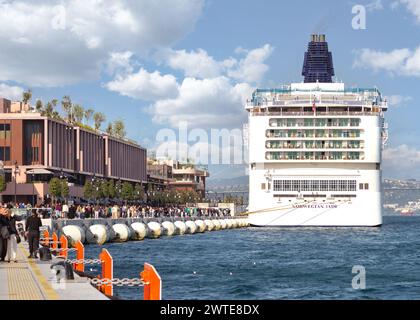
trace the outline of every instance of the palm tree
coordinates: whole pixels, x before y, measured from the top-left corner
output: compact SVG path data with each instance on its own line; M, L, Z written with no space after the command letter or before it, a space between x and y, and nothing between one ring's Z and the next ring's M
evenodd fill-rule
M125 129L125 125L123 121L121 120L116 120L114 123L114 130L113 130L116 137L121 138L121 139L125 137L126 133Z
M106 129L106 131L109 135L113 135L114 133L114 129L112 123L108 123L108 125Z
M63 111L67 114L67 119L71 124L73 121L72 109L72 105L71 98L68 96L64 96L61 102L62 107Z
M28 90L23 92L22 95L22 100L25 105L31 100L32 96L32 92L29 88Z
M43 104L41 100L38 99L36 102L36 103L35 107L37 112L41 112L43 108Z
M97 113L94 113L93 117L95 125L95 129L98 130L100 129L101 125L105 120L106 122L106 118L104 114L100 112L95 112Z
M81 123L83 119L84 115L84 109L81 105L77 104L76 104L72 106L73 112L73 116L75 121L79 123Z
M90 119L94 113L94 110L89 108L88 110L87 108L84 112L84 116L87 124L88 124Z

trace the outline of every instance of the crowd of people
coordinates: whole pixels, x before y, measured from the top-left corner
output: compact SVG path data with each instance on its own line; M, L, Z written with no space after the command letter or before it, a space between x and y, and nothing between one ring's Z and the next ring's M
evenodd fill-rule
M87 204L88 205L76 204L59 203L51 205L49 204L38 205L34 207L42 218L65 219L88 219L92 218L96 219L101 218L139 218L162 217L220 217L231 214L229 209L213 208L204 208L170 205L157 207L148 205L129 205L125 204L121 205L113 204L115 205ZM30 210L33 209L30 204L15 204L15 208Z

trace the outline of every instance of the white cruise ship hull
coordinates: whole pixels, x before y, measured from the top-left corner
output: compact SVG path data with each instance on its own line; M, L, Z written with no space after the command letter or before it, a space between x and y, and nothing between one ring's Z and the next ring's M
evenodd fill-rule
M265 227L284 227L282 226L295 227L299 226L306 227L316 226L335 227L341 227L345 226L350 227L376 227L382 225L381 200L381 193L377 192L374 194L362 196L358 199L344 200L346 199L333 199L322 201L311 199L291 201L289 205L284 203L272 208L262 209L257 212L249 214L249 222L252 226Z

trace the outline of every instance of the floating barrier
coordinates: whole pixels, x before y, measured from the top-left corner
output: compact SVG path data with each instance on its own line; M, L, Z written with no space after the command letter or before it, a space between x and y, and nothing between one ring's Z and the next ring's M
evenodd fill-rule
M196 232L197 228L197 226L194 221L188 220L190 221L186 221L185 224L187 228L186 231L186 233L193 234Z
M79 241L83 243L85 242L85 232L83 228L77 225L67 225L62 228L62 232L67 238L72 246L74 246L75 245L77 241Z
M154 221L147 223L148 228L148 232L147 236L150 238L158 238L161 236L162 232L161 225L157 222L152 222Z
M212 231L214 229L214 225L212 221L208 219L206 219L205 221L204 219L204 223L206 227L207 232L208 231Z
M162 226L163 231L162 234L167 236L171 236L174 235L175 231L175 227L173 223L169 221L164 221L161 226Z
M201 233L208 231L214 231L226 229L240 228L249 226L248 218L239 218L227 217L225 218L219 218L189 219L186 221L182 219L177 220L164 218L160 219L124 219L74 220L58 220L52 226L53 231L56 231L58 235L65 235L70 245L74 247L77 242L102 245L108 242L123 242L131 240L142 240L147 237L152 239L161 237L163 235L167 236L188 234ZM51 240L53 246L55 241L58 243L58 236L56 240Z
M203 220L196 220L195 223L197 227L196 232L202 233L206 231L206 225Z
M139 222L135 222L131 224L131 226L134 231L132 237L133 240L143 240L147 235L147 226L143 223Z
M94 224L89 227L90 232L94 235L94 239L92 243L101 245L109 241L109 237L106 226L102 224Z
M124 242L128 241L131 237L131 233L129 227L125 224L119 223L112 225L112 228L114 231L116 235L116 236L113 240L113 241L118 242Z
M174 222L175 230L175 234L180 235L182 235L186 233L186 228L187 228L184 222L182 221L176 221Z
M212 228L216 231L220 230L221 228L221 224L219 220L213 220L212 222L214 226L214 228Z

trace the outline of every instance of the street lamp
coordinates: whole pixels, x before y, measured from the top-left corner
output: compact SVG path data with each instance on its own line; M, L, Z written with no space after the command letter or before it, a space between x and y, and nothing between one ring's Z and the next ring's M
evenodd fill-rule
M33 172L31 176L32 178L33 191L32 198L32 206L34 209L35 205L35 189L34 185L35 181L34 180L35 175Z
M20 171L19 168L17 161L15 159L14 164L14 177L15 181L13 182L15 182L14 191L14 201L16 205L17 202L17 173L18 175Z

